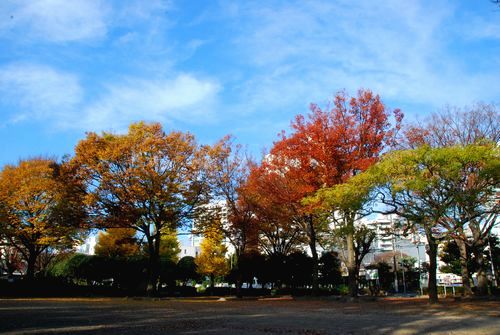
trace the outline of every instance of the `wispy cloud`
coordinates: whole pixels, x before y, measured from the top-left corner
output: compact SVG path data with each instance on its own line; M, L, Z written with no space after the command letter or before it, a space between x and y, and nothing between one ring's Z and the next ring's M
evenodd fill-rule
M78 79L75 75L56 70L47 66L35 64L14 63L6 66L0 67L0 103L4 104L2 119L3 124L23 121L26 120L40 120L58 123L64 120L73 118L76 108L83 98L83 92ZM8 105L14 110L9 113Z
M137 28L138 22L151 33L151 28L163 24L166 20L166 13L172 6L170 0L151 0L145 1L139 0L117 1L95 0L5 0L0 3L0 12L7 14L0 23L0 35L9 35L15 38L22 36L24 40L29 39L39 42L57 43L83 41L103 40L116 28L120 29L133 27Z
M28 64L11 64L0 69L0 105L4 105L2 119L2 124L26 121L43 121L47 125L61 129L98 130L124 130L130 122L141 120L186 123L190 124L211 123L216 116L213 112L221 86L214 80L196 77L190 74L180 74L167 78L149 80L142 78L127 78L117 82L110 82L101 88L102 94L92 100L85 99L85 93L77 76L42 65ZM14 111L9 113L9 106Z
M10 18L4 18L4 22L0 24L0 33L17 33L41 40L53 42L63 42L103 38L107 34L106 16L108 12L108 8L105 2L100 0L21 0L19 1L6 1L2 6L2 12L10 14Z
M471 51L483 39L488 39L490 51L498 50L490 41L499 39L497 21L480 13L471 15L460 11L460 4L451 0L403 2L396 0L364 1L241 1L219 0L218 4L196 5L166 0L29 0L0 0L0 13L7 13L7 20L0 21L0 40L7 41L0 49L0 61L16 63L0 67L0 103L10 111L3 119L11 122L26 119L49 120L61 128L93 130L125 128L129 122L142 119L179 123L193 123L218 120L223 127L254 130L248 124L284 125L298 112L305 112L310 102L325 103L336 91L345 88L352 94L359 88L369 88L380 94L391 107L401 107L400 104L424 106L426 111L448 104L464 105L476 100L492 101L500 96L497 79L500 75L498 52Z
M431 108L448 104L466 104L478 99L494 99L500 93L494 78L500 74L497 67L483 72L470 72L461 56L455 55L450 46L453 41L462 39L461 32L454 31L446 27L455 10L453 3L442 1L429 3L416 1L412 2L388 1L365 2L339 1L316 1L312 2L296 1L294 2L250 3L230 12L234 19L238 18L238 36L233 40L238 58L251 67L253 75L240 85L242 100L241 110L255 111L296 106L301 107L312 101L322 102L338 90L344 88L352 92L361 87L370 88L381 94L383 98L399 103L425 104ZM483 22L482 36L492 38L491 29L486 27ZM479 24L474 24L474 36L478 37Z
M181 74L172 79L152 80L128 79L124 83L108 85L103 95L95 102L85 108L83 114L83 118L79 125L87 129L108 129L121 130L127 127L131 121L144 120L153 120L167 122L195 123L205 122L209 123L214 116L212 112L220 87L218 83L209 79L197 78L188 74Z

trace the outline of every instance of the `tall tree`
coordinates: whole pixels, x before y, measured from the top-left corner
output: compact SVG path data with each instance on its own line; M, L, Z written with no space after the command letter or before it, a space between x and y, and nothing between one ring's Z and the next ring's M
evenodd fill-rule
M78 176L85 182L87 193L86 201L93 219L99 227L110 227L133 228L145 237L148 249L148 292L155 294L159 278L160 256L162 236L166 230L174 230L189 220L195 208L206 201L208 190L205 171L206 150L197 144L193 134L178 132L165 133L159 123L148 124L141 122L130 126L127 134L119 135L108 133L88 133L87 138L79 142L76 148L76 154L72 161Z
M313 258L313 288L317 289L318 279L318 254L317 250L318 234L325 225L324 216L317 216L313 207L303 205L301 201L305 197L312 195L321 188L330 187L345 182L353 176L366 169L377 161L385 146L394 144L394 139L403 116L399 110L394 110L395 126L391 127L389 120L390 113L377 95L368 90L359 90L357 96L351 98L343 91L335 96L332 106L324 110L313 104L307 117L300 115L292 122L292 132L289 136L283 132L262 164L266 170L273 172L293 182L288 203L293 209L295 221L301 225L307 239ZM347 233L348 249L350 254L347 266L351 274L351 289L358 285L353 282L357 276L353 273L356 269L354 258L354 229L343 229ZM357 295L353 288L350 295Z
M40 158L19 161L18 165L7 165L0 173L0 216L2 222L0 226L0 239L4 238L10 245L18 250L27 265L26 275L29 280L34 277L36 264L40 255L48 249L71 248L76 241L80 241L83 236L82 228L85 222L85 216L79 190L79 186L68 173L66 166L58 163L54 159Z
M470 255L468 250L472 250L473 258L476 264L478 282L476 295L486 295L488 291L487 286L488 282L486 274L487 269L484 254L484 250L488 244L488 238L494 226L498 225L498 216L500 212L500 205L497 198L497 191L499 184L499 152L494 144L489 145L471 145L463 147L452 147L441 150L446 151L447 159L445 163L454 167L446 166L445 174L442 178L446 178L446 190L454 195L455 199L453 209L447 212L440 224L447 229L451 238L455 241L460 251L460 258L462 269L462 278L464 286L471 285L468 281L470 270L468 266ZM468 230L472 233L470 237ZM473 293L469 290L469 294Z

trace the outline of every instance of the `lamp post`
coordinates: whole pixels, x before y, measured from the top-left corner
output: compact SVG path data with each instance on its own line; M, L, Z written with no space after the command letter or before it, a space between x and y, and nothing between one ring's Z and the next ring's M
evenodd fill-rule
M406 286L405 275L405 271L403 262L402 247L401 245L398 245L400 253L400 258L402 273L403 289L403 293L406 294Z
M395 233L393 233L392 243L393 249L393 258L394 276L394 282L395 292L398 293L399 291L398 279L397 274L397 263L396 258L395 239Z
M495 269L494 265L494 261L492 252L491 239L491 231L488 236L489 251L490 257L490 261L492 276L492 283L494 287L497 287L497 281Z
M419 285L420 295L423 295L423 290L421 282L421 263L420 252L419 248L421 245L421 243L419 239L416 244L417 248L418 260L418 271Z

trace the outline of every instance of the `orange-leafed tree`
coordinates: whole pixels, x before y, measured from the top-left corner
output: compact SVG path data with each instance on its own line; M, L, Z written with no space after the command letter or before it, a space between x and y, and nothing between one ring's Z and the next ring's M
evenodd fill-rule
M159 281L160 257L162 235L167 231L171 231L184 224L189 220L195 208L205 201L208 190L205 176L206 150L198 145L193 135L174 131L166 134L159 123L148 124L142 122L130 125L128 133L121 135L106 133L101 134L89 133L86 139L80 141L76 148L76 154L72 161L78 177L84 180L87 192L86 201L94 222L101 227L110 227L133 228L146 238L148 252L148 292L152 294L156 293Z
M376 162L387 145L393 145L403 117L402 113L397 109L393 111L395 123L391 126L390 113L379 97L368 90L359 90L357 96L350 97L343 91L336 95L331 106L324 109L312 103L308 116L298 115L291 124L292 132L288 135L283 131L261 165L261 169L281 180L279 184L281 189L273 192L277 207L279 203L292 214L293 221L300 227L308 242L313 259L313 290L318 288L318 254L316 248L318 241L318 234L325 226L325 213L317 210L314 205L301 203L304 198L313 195L320 189L344 183L353 176L365 170ZM354 257L349 257L352 261L347 264L350 274L351 287L357 286ZM354 232L347 234L348 249L354 254Z
M26 264L26 275L28 279L33 279L36 269L37 260L42 253L48 250L71 248L75 243L83 238L83 228L86 218L79 185L68 171L66 164L59 164L55 160L46 158L33 158L35 159L22 160L16 165L7 165L0 173L0 239L6 240L8 244L18 250Z
M99 232L98 239L95 249L96 255L115 258L133 256L139 254L140 250L137 238L136 239L137 230L130 228L110 228L105 232Z

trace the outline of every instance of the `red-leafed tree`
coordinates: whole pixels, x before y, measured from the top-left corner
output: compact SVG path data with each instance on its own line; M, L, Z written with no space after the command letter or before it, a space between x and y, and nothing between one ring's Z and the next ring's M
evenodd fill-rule
M301 199L315 194L319 189L340 184L372 165L376 162L386 146L394 144L396 132L399 128L403 115L398 109L394 110L395 125L391 126L389 112L378 96L367 90L359 90L357 96L351 98L344 92L339 92L335 97L331 106L324 109L315 104L311 105L308 116L298 115L291 124L292 132L288 135L283 131L259 168L280 181L275 183L279 188L271 192L275 206L285 208L291 216L293 223L301 228L310 248L314 262L313 273L313 289L317 289L318 281L318 254L316 248L318 241L318 234L326 227L325 213L318 212L314 205L304 205ZM350 274L351 287L356 286L355 264L347 264ZM353 233L349 233L345 240L353 242ZM336 211L332 208L330 214Z
M295 206L302 200L296 197L298 193L294 190L298 184L294 181L287 178L285 174L277 171L270 170L268 162L265 160L259 165L253 164L250 169L250 173L245 185L240 191L245 197L252 207L255 220L258 224L259 237L259 246L267 255L281 257L286 256L297 250L298 245L302 243L302 231L294 219L296 215L296 210Z

